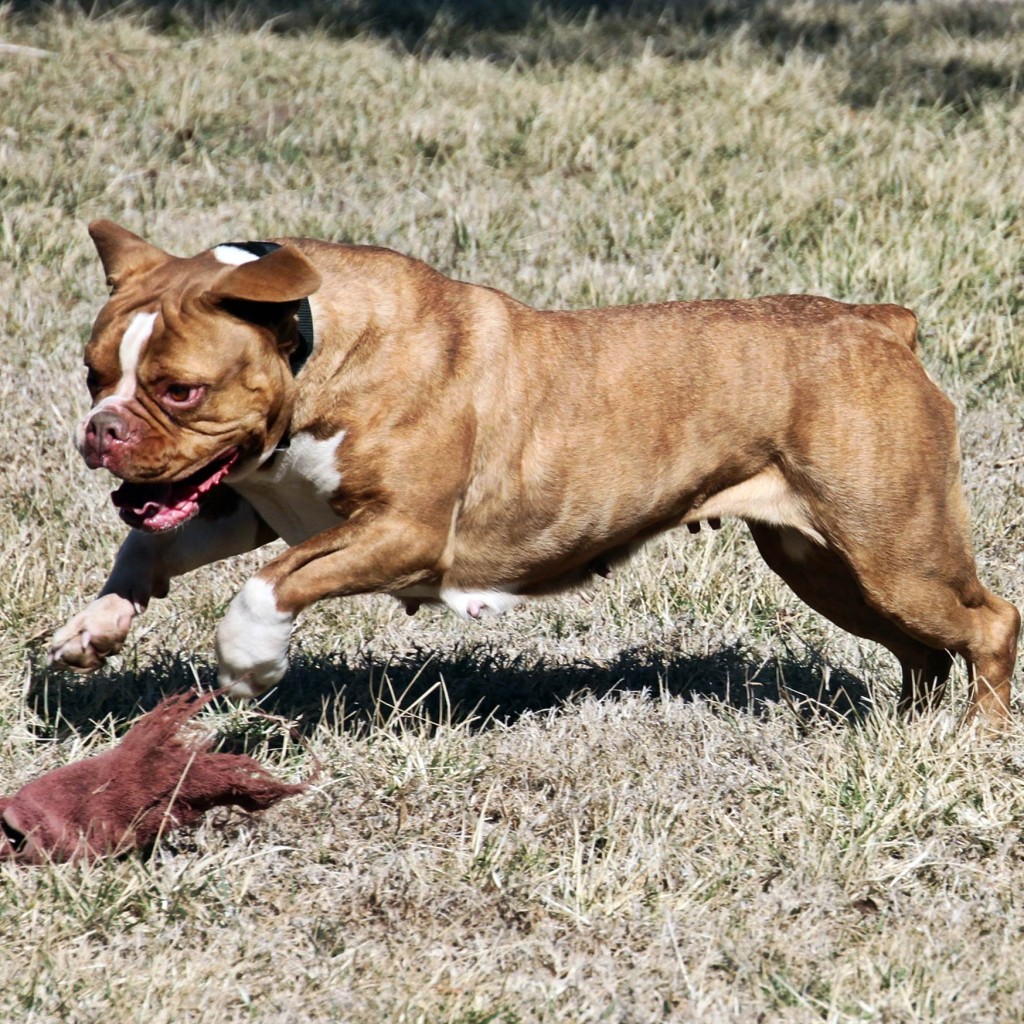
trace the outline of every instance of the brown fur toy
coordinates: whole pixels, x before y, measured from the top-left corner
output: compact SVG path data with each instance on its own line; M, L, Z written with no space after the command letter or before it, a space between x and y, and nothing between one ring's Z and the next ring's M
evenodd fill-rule
M26 784L11 797L0 798L0 858L34 864L115 856L149 846L164 832L196 823L208 810L220 806L237 806L249 811L265 810L282 799L304 791L309 783L288 784L278 780L250 756L211 752L212 734L184 728L191 718L217 694L186 693L169 697L140 719L113 749L88 759L62 766Z

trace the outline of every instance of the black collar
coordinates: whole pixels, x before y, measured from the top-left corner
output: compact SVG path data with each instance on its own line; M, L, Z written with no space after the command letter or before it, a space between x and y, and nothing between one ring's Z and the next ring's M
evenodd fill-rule
M293 376L297 376L314 350L314 337L312 316L310 304L306 297L299 301L297 316L298 343L295 348L289 355L289 364ZM225 242L230 247L240 249L260 258L282 247L277 243L267 241Z

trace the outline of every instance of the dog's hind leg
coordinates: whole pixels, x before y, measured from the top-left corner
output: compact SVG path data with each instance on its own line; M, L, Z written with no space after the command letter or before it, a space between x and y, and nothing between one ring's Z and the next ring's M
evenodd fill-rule
M953 654L945 649L934 649L907 638L908 643L914 645L901 652L896 652L902 668L902 685L898 705L900 713L910 715L934 709L940 703L945 691L945 687L953 662Z
M934 649L946 650L964 656L973 683L965 720L980 718L993 729L999 729L1009 718L1011 683L1021 622L1020 614L1014 606L983 587L974 573L973 566L953 566L941 560L941 545L937 543L932 553L921 552L919 565L899 564L900 571L874 574L869 569L858 574L868 602L908 634ZM920 698L916 684L913 679L903 695L913 701Z
M837 553L812 541L793 528L775 526L749 521L748 525L759 551L767 564L804 602L847 632L880 643L895 655L902 669L903 682L899 703L900 712L917 712L934 707L941 701L953 661L950 651L933 648L908 635L891 620L868 605L855 576Z
M897 656L904 671L900 708L911 712L933 706L940 698L954 653L965 657L973 684L966 719L979 716L996 729L1008 719L1012 674L1021 619L1017 608L981 586L957 517L948 517L929 532L929 542L908 555L888 536L877 538L874 547L847 544L843 555L782 531L751 524L757 544L769 565L785 579L799 596L846 630L882 643ZM829 530L830 541L835 540L835 531Z

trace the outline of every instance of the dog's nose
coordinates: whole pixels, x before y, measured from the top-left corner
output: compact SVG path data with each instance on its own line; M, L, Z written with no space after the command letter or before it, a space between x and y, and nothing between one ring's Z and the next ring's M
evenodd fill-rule
M117 411L109 409L99 409L91 415L85 425L82 448L83 454L91 468L95 468L101 464L104 456L117 446L129 440L131 432L130 426Z
M86 439L90 446L104 449L110 444L116 442L124 442L128 436L128 427L122 418L112 410L99 410L90 417L86 429Z

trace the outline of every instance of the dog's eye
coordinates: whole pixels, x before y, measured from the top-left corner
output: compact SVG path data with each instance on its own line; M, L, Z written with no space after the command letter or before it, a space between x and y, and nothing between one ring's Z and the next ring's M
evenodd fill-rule
M167 405L176 409L184 409L193 407L200 402L205 392L205 386L180 383L170 383L163 389L162 398Z
M94 393L99 387L99 376L96 370L88 366L86 376L86 385L90 393Z

